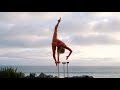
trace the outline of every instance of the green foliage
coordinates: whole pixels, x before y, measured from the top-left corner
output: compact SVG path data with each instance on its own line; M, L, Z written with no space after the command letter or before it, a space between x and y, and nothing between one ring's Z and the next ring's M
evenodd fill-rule
M17 72L17 68L7 67L3 68L1 68L0 71L0 78L24 78L25 76L25 74L21 72Z

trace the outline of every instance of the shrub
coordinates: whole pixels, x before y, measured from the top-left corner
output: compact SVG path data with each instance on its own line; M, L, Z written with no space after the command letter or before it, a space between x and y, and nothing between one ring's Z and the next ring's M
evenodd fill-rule
M21 72L17 72L17 68L7 67L3 67L5 68L1 68L0 71L0 78L24 78L25 76L25 74Z

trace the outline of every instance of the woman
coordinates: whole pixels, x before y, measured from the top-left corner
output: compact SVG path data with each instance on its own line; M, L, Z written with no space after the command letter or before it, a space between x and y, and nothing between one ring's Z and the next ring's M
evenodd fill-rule
M55 61L56 67L58 62L59 65L60 62L59 57L61 53L62 55L65 51L65 49L69 50L70 52L68 56L66 56L66 61L70 55L71 55L72 51L64 42L58 39L57 34L57 29L59 24L61 20L61 17L58 21L58 22L55 27L52 41L52 45L53 57ZM57 47L58 60L56 60L56 49Z

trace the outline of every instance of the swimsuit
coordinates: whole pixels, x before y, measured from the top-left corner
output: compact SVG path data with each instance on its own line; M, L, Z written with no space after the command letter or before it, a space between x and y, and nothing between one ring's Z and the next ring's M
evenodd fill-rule
M58 47L59 46L64 44L65 43L59 40L55 40L57 41L53 41L53 44Z

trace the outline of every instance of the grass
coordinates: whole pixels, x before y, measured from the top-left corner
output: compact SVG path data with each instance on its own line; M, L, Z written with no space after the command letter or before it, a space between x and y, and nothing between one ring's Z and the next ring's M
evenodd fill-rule
M1 68L0 71L0 78L24 78L25 76L25 74L21 72L19 72L18 73L17 68L7 67L3 67L5 68Z

